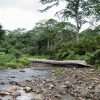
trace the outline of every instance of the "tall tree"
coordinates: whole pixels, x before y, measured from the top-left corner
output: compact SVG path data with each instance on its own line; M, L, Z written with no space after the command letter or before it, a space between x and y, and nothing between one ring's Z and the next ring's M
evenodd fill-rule
M0 25L0 39L1 41L3 37L5 32L2 28L2 25Z
M99 16L100 12L100 1L98 0L63 0L66 4L66 5L65 9L62 10L57 13L58 14L62 15L62 18L66 19L67 17L67 19L70 18L74 19L76 23L77 40L78 43L79 37L79 32L83 24L85 24L87 22L87 18L92 17L99 20L100 18L100 14ZM62 0L40 0L40 1L43 5L46 4L50 4L44 9L40 11L45 11L52 7L56 5L57 7Z
M55 26L57 23L57 21L53 19L48 19L50 20L43 20L40 22L36 24L35 31L36 29L38 33L41 33L40 37L41 35L43 40L43 38L47 39L47 48L50 49L50 45L53 44L50 42L54 39L51 38L53 37L55 32L54 31ZM46 42L46 41L45 40L45 42Z

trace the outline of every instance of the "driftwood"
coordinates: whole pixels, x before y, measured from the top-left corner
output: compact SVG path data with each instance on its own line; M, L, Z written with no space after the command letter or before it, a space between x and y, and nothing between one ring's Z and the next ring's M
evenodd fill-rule
M60 61L54 60L40 59L31 59L32 62L37 63L51 64L54 65L60 65L65 66L69 65L76 66L74 65L79 66L83 66L81 67L85 66L83 67L89 67L91 66L87 64L86 61L82 60L72 60Z

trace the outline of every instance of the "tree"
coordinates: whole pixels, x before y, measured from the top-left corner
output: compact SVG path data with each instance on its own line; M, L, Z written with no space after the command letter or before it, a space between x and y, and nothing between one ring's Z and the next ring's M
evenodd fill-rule
M50 45L52 45L53 35L54 37L55 31L55 26L57 23L57 21L53 19L48 19L50 20L42 20L41 22L37 23L35 29L40 35L41 39L39 39L43 42L45 43L43 44L46 44L48 49L50 49Z
M5 32L2 28L2 25L0 25L0 41L3 37Z
M66 2L66 6L65 9L62 10L57 13L59 16L59 14L63 16L60 16L65 19L68 18L66 19L70 18L74 19L76 23L76 29L77 35L76 39L77 37L77 43L79 39L79 32L83 24L85 24L87 22L86 18L92 17L99 20L100 18L100 5L99 0L64 0L62 1ZM40 11L45 11L52 7L56 5L57 7L62 0L41 0L39 1L43 4L50 4L44 9Z

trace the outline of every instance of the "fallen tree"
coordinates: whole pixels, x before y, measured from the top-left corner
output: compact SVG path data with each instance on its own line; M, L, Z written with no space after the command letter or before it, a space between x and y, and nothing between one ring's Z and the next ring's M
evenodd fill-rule
M76 66L83 66L81 67L85 66L83 67L89 67L91 66L87 64L86 61L82 60L72 60L60 61L54 60L40 59L30 59L32 62L37 63L42 63L47 64L58 65L67 66L71 65Z

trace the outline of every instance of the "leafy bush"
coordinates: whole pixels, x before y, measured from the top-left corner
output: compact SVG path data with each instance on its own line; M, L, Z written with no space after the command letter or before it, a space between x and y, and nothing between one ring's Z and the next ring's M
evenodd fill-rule
M6 67L9 67L14 69L18 68L18 67L17 63L11 62L7 62L6 65Z
M20 59L19 57L18 62L24 64L22 65L26 65L30 63L30 59L29 61L28 58L24 57L21 58Z
M100 64L100 49L99 49L93 53L89 58L88 60L87 58L87 61L89 64L98 65Z
M24 55L19 58L16 58L16 56L11 54L5 54L4 52L0 52L0 65L1 67L5 68L8 67L13 68L17 68L24 67L24 66L29 64L30 62L27 57L28 56L24 57L26 56ZM3 66L4 66L5 67L3 67Z

